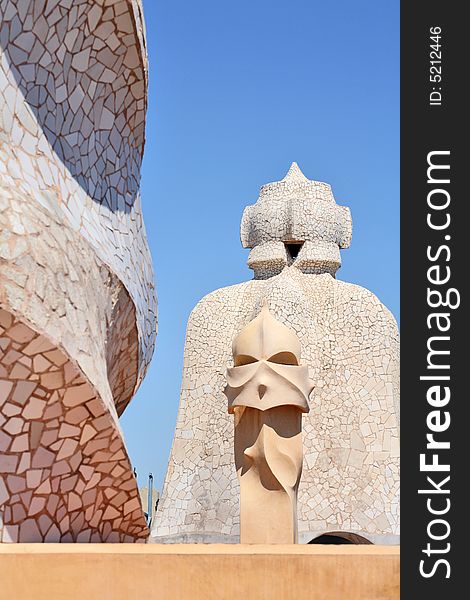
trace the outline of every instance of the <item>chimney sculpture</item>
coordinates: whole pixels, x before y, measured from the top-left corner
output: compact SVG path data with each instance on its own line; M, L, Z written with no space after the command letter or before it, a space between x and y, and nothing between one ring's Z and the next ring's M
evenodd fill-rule
M234 447L236 468L240 484L240 543L269 543L288 544L297 542L297 492L302 469L302 414L309 411L308 398L313 388L306 366L300 366L300 343L293 332L274 318L265 304L257 317L247 325L235 339L232 346L234 366L227 371L227 385L225 392L228 399L228 411L235 415Z
M266 303L273 318L296 336L302 349L301 364L306 366L316 386L310 398L310 412L302 417L303 472L298 488L298 543L309 543L326 534L361 543L399 543L399 335L394 317L372 292L358 285L338 280L336 274L341 265L340 251L351 243L352 227L350 209L337 203L330 184L308 179L294 162L283 179L262 185L257 201L244 209L240 231L242 246L249 249L248 264L255 274L251 280L217 290L204 297L193 310L188 321L179 412L163 493L151 532L154 542L228 542L246 541L244 522L246 489L254 467L247 471L239 465L249 459L251 440L239 437L258 412L259 420L252 435L263 433L263 453L278 483L294 492L298 471L296 466L288 478L277 470L279 461L274 460L266 436L273 434L274 449L296 438L285 439L265 420L273 409L263 410L270 396L280 403L274 411L292 411L286 395L277 395L276 386L259 398L259 391L246 379L234 404L235 420L226 411L227 366L232 358L232 343L236 339L235 351L240 353L240 332L253 325ZM289 366L273 363L269 354L256 354L260 376L264 369L299 369L298 364ZM242 385L233 381L239 369L255 369L255 365L236 363L229 373L229 388ZM233 443L246 453L236 460L240 480L233 467ZM259 399L260 407L248 403ZM292 458L290 445L286 455Z

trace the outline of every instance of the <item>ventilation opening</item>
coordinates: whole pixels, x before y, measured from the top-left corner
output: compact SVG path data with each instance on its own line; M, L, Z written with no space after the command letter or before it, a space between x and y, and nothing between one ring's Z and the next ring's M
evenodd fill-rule
M291 243L285 243L285 246L287 253L289 259L294 260L296 259L303 245L303 242L293 242Z
M310 541L309 544L330 544L334 545L349 544L357 545L364 544L371 544L371 542L365 538L359 535L351 533L336 532L322 535Z

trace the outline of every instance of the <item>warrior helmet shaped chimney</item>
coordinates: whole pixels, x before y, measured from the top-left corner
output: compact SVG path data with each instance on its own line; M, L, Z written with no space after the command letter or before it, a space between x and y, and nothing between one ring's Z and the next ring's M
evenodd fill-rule
M256 278L264 278L277 274L286 266L292 265L305 273L329 273L333 275L341 265L341 261L339 249L349 247L352 234L352 222L349 208L336 204L330 185L325 183L307 179L294 161L285 177L280 181L266 184L261 187L259 197L256 203L245 208L241 224L241 240L243 247L251 249L247 265L254 270Z
M228 399L230 413L234 412L234 407L239 406L250 407L262 411L285 405L295 406L302 412L309 412L308 399L313 389L313 381L309 379L308 367L300 364L301 350L299 340L292 330L275 318L270 312L268 307L265 303L259 315L247 325L243 329L233 341L232 350L235 365L227 370L227 385L224 392Z

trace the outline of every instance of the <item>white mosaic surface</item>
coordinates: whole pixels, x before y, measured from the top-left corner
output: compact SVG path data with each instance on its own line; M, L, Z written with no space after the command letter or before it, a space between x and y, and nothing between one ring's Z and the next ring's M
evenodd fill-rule
M140 0L0 0L0 179L5 187L15 187L26 197L41 204L52 213L60 211L71 228L82 235L101 259L124 284L136 307L139 336L139 382L143 377L153 352L156 333L156 304L153 273L142 216L139 186L147 102L147 62Z
M139 541L148 535L136 484L117 420L141 382L153 352L156 333L156 301L152 266L142 218L139 186L147 101L147 62L140 0L0 0L0 306L3 317L0 351L0 516L4 541ZM30 340L14 338L16 330L47 345L58 359L58 365L41 352L30 354L27 350ZM48 457L40 476L28 474L37 453ZM49 488L59 499L50 506L43 499ZM31 391L19 404L15 396L17 388ZM66 401L72 388L77 396L72 405Z
M251 249L247 264L255 271L255 278L270 276L285 266L293 262L283 242L302 242L303 246L295 264L305 273L311 272L319 273L328 271L334 274L341 264L339 248L349 248L352 232L352 223L349 208L336 205L330 184L310 180L305 177L296 163L292 163L288 173L281 181L262 185L256 204L246 207L242 217L241 230L242 247Z
M286 190L295 211L278 210L280 199L275 195L272 202L266 199L266 185L261 190L260 207L245 211L242 223L242 239L245 245L254 245L249 261L259 251L263 261L253 265L255 280L215 291L204 298L193 310L187 328L180 407L162 498L159 505L152 534L153 541L212 541L237 542L239 538L239 489L233 459L233 421L226 412L224 392L226 367L232 365L231 347L234 337L258 314L265 301L274 316L297 334L302 348L301 363L308 365L315 387L310 400L310 413L303 416L304 463L298 498L300 542L307 542L326 532L341 532L360 535L373 542L396 543L399 533L399 338L395 319L373 294L364 288L337 280L332 276L339 265L332 247L334 235L338 246L347 244L351 235L349 211L337 208L327 184L299 183L303 176L295 165L291 168L292 184L270 184L274 190ZM296 259L289 259L284 243L292 240L293 230L296 241L305 241ZM311 190L322 190L328 198L320 200ZM305 214L297 208L307 206L310 198L313 204ZM295 213L297 222L288 221Z

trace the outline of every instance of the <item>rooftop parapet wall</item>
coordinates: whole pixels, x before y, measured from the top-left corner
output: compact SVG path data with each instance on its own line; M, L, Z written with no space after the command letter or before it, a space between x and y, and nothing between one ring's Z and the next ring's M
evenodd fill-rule
M238 546L210 545L147 546L122 544L110 546L92 545L6 546L0 549L0 577L6 597L18 600L31 600L31 582L34 581L35 600L47 600L59 597L63 600L101 599L126 600L130 597L140 598L157 597L184 600L227 600L233 598L283 600L290 598L309 600L313 598L360 600L399 600L399 549L391 547L361 546L293 546L244 545Z

